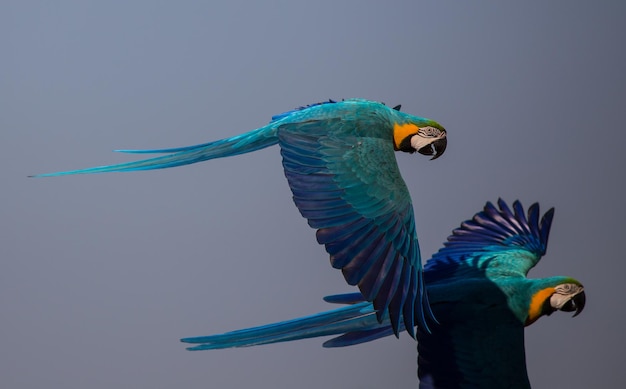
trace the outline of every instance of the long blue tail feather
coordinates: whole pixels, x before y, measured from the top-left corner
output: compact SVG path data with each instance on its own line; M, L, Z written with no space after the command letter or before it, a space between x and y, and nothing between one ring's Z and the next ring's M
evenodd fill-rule
M222 140L218 141L208 142L207 143L189 146L185 146L176 148L156 149L118 149L112 151L114 152L134 154L141 154L176 153L209 146L213 146L217 143L224 141Z
M385 335L372 338L372 331L383 330L380 334L388 330L390 335L394 333L387 319L380 324L376 317L375 310L370 302L361 302L352 305L316 314L282 322L215 335L180 339L182 342L199 344L200 345L188 348L191 351L254 346L302 339L340 334L345 339L346 334L352 333L361 334L371 340ZM346 339L333 345L329 343L328 347L336 347L349 345ZM361 340L362 336L352 335L354 344L361 343L368 340Z
M115 150L119 152L132 153L167 153L167 155L136 161L90 168L67 171L34 175L29 177L48 177L79 174L87 174L161 169L191 164L212 159L233 156L254 151L271 146L277 143L276 130L274 126L269 125L250 132L232 137L212 142L177 148L153 150Z

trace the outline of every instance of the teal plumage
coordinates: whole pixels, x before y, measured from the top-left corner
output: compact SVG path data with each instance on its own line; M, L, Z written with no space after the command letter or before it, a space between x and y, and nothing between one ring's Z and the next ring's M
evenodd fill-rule
M557 309L567 311L576 310L578 314L584 306L585 297L582 285L577 281L568 277L554 277L542 279L526 279L528 271L537 264L546 251L554 209L550 209L540 218L539 205L535 204L530 207L527 216L519 202L514 202L511 210L501 199L497 208L489 202L481 212L452 232L444 246L425 266L425 278L433 310L441 324L428 333L418 329L418 373L422 388L458 388L471 387L486 388L497 387L530 388L526 369L524 345L524 328L542 315L548 315ZM560 285L568 285L572 290L565 305L552 306L550 299L559 292L551 289Z
M415 324L425 329L432 318L422 280L421 262L410 195L399 172L393 151L417 152L437 158L444 152L447 143L446 130L434 121L400 112L399 107L389 108L383 104L364 100L353 99L339 102L329 101L299 108L273 117L268 125L244 134L225 139L193 146L154 150L117 150L128 153L162 153L166 155L138 161L71 171L38 175L37 177L160 169L178 166L250 152L278 144L281 150L284 170L296 205L311 227L317 229L317 241L326 247L333 267L341 269L349 285L358 285L366 300L371 301L378 321L388 316L394 333L405 327L413 337Z
M454 230L442 249L429 260L424 269L424 277L432 309L439 324L431 326L431 332L418 327L418 372L421 388L530 388L526 370L524 344L524 327L557 310L580 313L585 305L585 293L581 283L569 277L552 277L541 279L528 279L526 275L545 253L554 211L550 209L540 220L539 205L533 204L526 215L520 203L514 202L511 210L501 199L497 208L489 202L483 210ZM324 347L341 347L371 341L394 333L388 316L384 316L382 322L376 320L374 307L359 293L325 297L326 301L349 305L338 309L284 322L217 335L182 339L183 342L195 344L190 350L216 349L264 344L331 335L340 335L325 342Z

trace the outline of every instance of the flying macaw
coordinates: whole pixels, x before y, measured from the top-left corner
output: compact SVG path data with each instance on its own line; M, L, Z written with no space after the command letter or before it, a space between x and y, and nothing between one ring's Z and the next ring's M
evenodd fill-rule
M414 337L414 323L426 329L432 317L422 279L421 262L411 198L397 166L394 151L415 152L437 159L445 150L447 142L446 130L435 121L400 112L400 106L390 108L381 103L356 98L339 102L331 101L309 105L274 116L268 125L234 137L187 147L153 150L117 150L128 153L162 153L166 155L144 160L78 170L37 175L36 177L159 169L190 164L207 160L246 153L279 144L283 160L284 171L293 195L294 202L311 227L317 229L317 241L325 246L333 267L340 269L349 285L358 285L364 299L372 303L378 320L387 316L396 337L401 325Z
M429 330L417 328L418 352L418 373L421 388L529 388L524 349L524 327L534 323L540 317L558 311L575 312L574 317L583 310L586 298L582 284L573 278L561 276L538 279L527 279L527 273L545 253L554 209L550 209L541 219L538 204L531 205L526 216L522 205L516 200L511 210L504 201L498 200L499 209L489 202L483 210L454 230L440 250L424 266L424 278L431 306L438 323ZM359 293L327 296L327 302L349 304L341 308L283 322L216 335L181 339L185 343L198 344L188 350L203 350L260 345L330 335L341 335L325 342L323 347L343 347L371 341L394 333L389 316L385 315L382 322L377 321L375 307Z

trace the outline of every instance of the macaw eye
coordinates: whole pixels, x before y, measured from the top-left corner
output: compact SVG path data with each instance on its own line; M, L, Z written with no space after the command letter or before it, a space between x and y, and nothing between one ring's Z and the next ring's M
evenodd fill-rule
M425 137L437 137L441 135L442 131L434 127L428 126L424 127L421 127L419 130L418 135Z

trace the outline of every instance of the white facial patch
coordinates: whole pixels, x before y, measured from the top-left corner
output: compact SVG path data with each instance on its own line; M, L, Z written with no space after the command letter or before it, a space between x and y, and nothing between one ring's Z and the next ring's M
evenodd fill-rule
M560 310L563 306L566 303L578 294L582 292L584 288L582 286L574 284L562 284L555 287L555 292L550 298L550 305L555 309Z
M428 127L421 127L416 135L411 136L411 145L415 150L419 150L424 147L428 145L441 138L445 137L445 132L442 132L441 130L434 127L426 126Z

